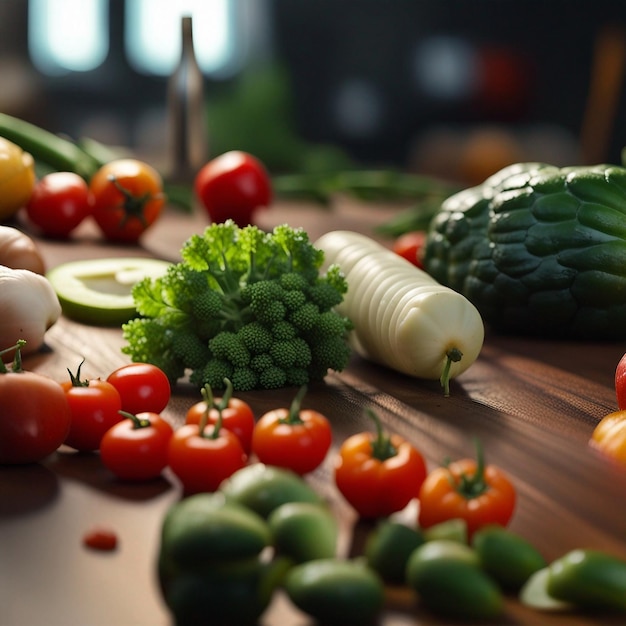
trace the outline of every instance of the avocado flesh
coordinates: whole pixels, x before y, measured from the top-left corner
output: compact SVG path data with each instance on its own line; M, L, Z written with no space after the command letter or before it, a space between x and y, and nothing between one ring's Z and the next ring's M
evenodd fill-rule
M171 264L161 259L130 258L92 259L65 263L54 268L48 272L47 277L56 292L66 317L86 324L108 326L121 325L137 315L132 292L133 286L145 277L155 278L164 274Z

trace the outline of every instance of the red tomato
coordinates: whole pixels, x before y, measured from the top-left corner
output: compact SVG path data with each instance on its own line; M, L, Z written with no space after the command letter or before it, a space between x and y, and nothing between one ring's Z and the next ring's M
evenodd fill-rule
M69 431L64 443L73 448L80 451L94 451L99 449L101 440L104 435L110 428L121 420L121 398L116 388L106 381L99 379L80 381L80 366L76 375L70 374L71 380L61 383L71 411L71 423Z
M122 406L122 410L132 414L137 414L143 412L161 413L168 405L171 395L171 386L166 374L157 366L147 363L133 363L119 368L107 376L107 381L115 387L120 394Z
M90 180L89 187L93 200L92 215L106 238L113 241L129 243L135 243L141 236L160 216L165 200L162 179L158 172L148 164L134 159L119 159L108 163L98 170Z
M0 359L0 464L17 464L38 462L55 451L64 441L69 430L71 416L69 406L63 388L55 381L42 375L22 370L18 356L12 368L7 368Z
M168 465L181 482L186 494L216 491L222 482L236 471L246 465L247 457L239 440L235 434L226 429L221 429L219 424L206 426L193 424L186 424L176 430L170 440L168 456Z
M195 193L205 208L212 222L218 223L231 219L240 227L251 224L257 209L268 206L272 199L272 190L270 178L263 164L252 155L241 151L229 151L210 161L200 169L195 179Z
M332 442L331 426L327 418L320 413L312 410L301 410L301 402L307 389L303 386L296 396L290 408L280 408L264 414L257 422L254 429L252 441L252 450L262 463L289 469L301 475L311 472L321 465L327 454Z
M41 230L43 234L52 237L65 238L89 215L91 210L89 188L84 179L72 172L54 172L44 176L36 183L31 196L25 208L29 220Z
M469 537L481 526L489 524L507 525L513 515L516 499L516 490L506 475L498 467L491 465L484 466L482 452L479 446L477 459L462 459L436 469L431 472L423 483L419 495L419 524L423 529L451 519L460 518L466 520Z
M208 424L216 424L219 419L221 412L222 427L232 432L238 437L246 454L250 454L252 443L253 430L255 425L254 413L249 405L241 399L231 397L232 391L232 384L227 380L227 387L223 397L211 400L206 389L202 390L205 400L195 403L186 413L186 424L200 424L202 420L206 419ZM207 414L207 409L211 407Z
M626 408L626 353L618 363L615 373L615 388L618 408L621 410Z
M368 411L368 415L375 421L377 433L364 432L354 435L345 440L340 448L335 470L335 482L342 495L363 518L379 518L386 517L405 508L410 501L418 497L421 486L426 476L426 465L421 453L408 442L396 434L388 435L382 431L380 421L373 411Z
M118 540L117 535L113 530L102 527L98 527L87 532L83 537L83 544L92 549L102 551L111 551L117 549Z
M103 436L100 445L100 454L103 464L120 479L138 481L151 479L160 476L168 461L169 442L173 434L173 427L158 414L153 412L143 412L136 415L128 413L126 418L112 426Z
M420 269L424 269L422 258L423 251L427 236L425 231L411 231L399 236L394 242L392 248L395 253L409 261Z

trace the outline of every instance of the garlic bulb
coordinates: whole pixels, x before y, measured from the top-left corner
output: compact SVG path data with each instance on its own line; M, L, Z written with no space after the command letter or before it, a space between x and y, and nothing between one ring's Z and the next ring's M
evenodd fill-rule
M40 274L45 274L45 264L37 246L34 241L27 235L16 228L4 225L0 225L0 264L15 269L27 269Z
M15 344L18 340L22 339L26 341L26 345L22 348L22 355L37 351L43 344L45 332L57 321L61 314L61 306L54 290L48 280L43 276L29 270L21 269L13 269L0 264L0 349L7 348Z

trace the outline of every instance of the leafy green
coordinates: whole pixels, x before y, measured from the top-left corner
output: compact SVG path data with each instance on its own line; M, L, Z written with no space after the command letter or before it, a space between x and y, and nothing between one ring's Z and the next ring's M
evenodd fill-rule
M313 246L304 230L280 224L269 234L252 225L241 228L231 221L209 225L203 233L190 237L181 250L182 262L172 265L163 277L144 279L133 288L133 297L140 316L123 325L123 335L127 343L122 349L132 360L154 363L164 370L173 383L187 375L191 383L201 388L207 384L216 389L224 388L224 378L230 379L235 390L263 389L305 384L325 377L329 370L341 371L347 364L350 354L346 336L352 327L351 321L335 312L334 307L341 302L347 290L347 282L337 266L332 266L322 275L323 252Z

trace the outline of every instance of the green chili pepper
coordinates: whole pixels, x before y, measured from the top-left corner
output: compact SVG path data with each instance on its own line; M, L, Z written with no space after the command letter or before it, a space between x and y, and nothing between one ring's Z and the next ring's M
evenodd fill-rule
M284 586L289 599L301 610L324 624L335 624L343 626L355 624L361 625L371 623L382 608L384 601L384 589L382 581L372 569L357 561L332 558L330 559L318 559L294 566L285 576Z
M578 606L596 609L626 612L626 561L600 550L584 549L575 549L549 564L549 574L547 582L547 591L549 595L559 600L571 603Z
M379 522L375 529L371 532L366 541L364 552L368 565L378 572L385 582L396 584L401 584L405 583L406 565L410 555L416 548L424 543L424 539L420 530L406 525L400 522L385 518Z
M488 573L504 588L508 590L519 590L526 582L530 576L547 565L545 559L537 549L521 536L499 525L489 525L481 528L473 535L472 545L477 552L483 569Z
M419 602L435 614L448 617L480 620L492 619L501 615L504 609L504 601L502 593L496 583L480 566L478 555L474 549L457 541L447 540L435 540L424 543L412 553L407 564L407 584L417 593Z
M289 470L259 463L253 463L239 470L230 476L220 487L220 491L225 494L228 500L242 504L265 518L277 507L288 502L304 502L321 503L321 498L309 484L300 476Z

